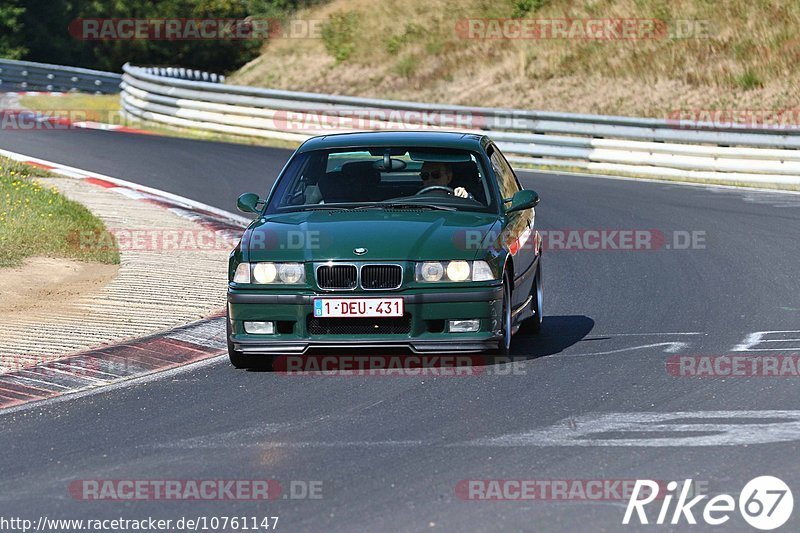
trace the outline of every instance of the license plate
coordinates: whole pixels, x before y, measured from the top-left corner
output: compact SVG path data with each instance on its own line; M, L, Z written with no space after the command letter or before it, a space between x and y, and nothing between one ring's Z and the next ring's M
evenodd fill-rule
M402 298L371 298L367 299L361 298L344 298L340 299L327 298L314 300L314 317L402 317L404 313L404 302Z

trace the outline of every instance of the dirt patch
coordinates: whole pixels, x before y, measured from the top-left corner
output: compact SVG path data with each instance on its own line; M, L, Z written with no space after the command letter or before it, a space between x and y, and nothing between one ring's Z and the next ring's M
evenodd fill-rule
M70 304L82 297L97 291L114 279L119 269L119 265L81 262L72 260L41 257L28 258L21 267L0 269L0 315L16 314L45 308L50 309L59 308Z

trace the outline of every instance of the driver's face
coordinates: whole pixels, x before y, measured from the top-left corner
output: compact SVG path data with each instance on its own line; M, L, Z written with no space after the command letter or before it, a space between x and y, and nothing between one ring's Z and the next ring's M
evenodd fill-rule
M423 181L423 187L438 186L448 186L452 178L451 170L448 165L441 163L426 163L423 164L420 174L420 176Z

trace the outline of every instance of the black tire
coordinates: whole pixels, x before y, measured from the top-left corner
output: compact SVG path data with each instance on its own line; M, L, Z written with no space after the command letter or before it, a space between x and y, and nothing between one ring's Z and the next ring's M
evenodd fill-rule
M227 346L230 363L236 368L241 369L248 368L250 364L249 358L241 352L234 349L234 345L231 341L232 330L229 316L226 316L226 334Z
M273 356L255 356L247 355L234 349L234 346L230 339L232 333L230 319L226 315L226 334L227 346L230 363L237 369L249 369L272 370Z
M496 354L500 356L506 356L510 354L510 350L512 334L512 311L511 284L507 273L503 275L503 300L501 320L501 332L502 334Z
M527 321L526 328L527 332L534 334L536 334L540 332L543 319L543 283L542 276L541 255L537 267L536 276L533 289L532 300L532 308L534 315Z

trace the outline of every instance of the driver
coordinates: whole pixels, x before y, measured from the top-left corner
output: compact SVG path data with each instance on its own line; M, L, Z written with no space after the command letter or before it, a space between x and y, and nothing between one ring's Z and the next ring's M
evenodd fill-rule
M449 187L453 177L452 169L449 164L438 162L425 162L421 169L420 176L423 182L423 188L435 186L440 186ZM463 198L468 198L471 196L464 187L458 187L453 190L454 195Z

